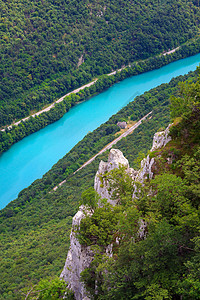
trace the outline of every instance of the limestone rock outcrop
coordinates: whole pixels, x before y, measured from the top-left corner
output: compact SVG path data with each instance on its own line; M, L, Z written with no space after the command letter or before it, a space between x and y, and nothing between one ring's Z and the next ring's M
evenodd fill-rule
M75 231L80 227L81 220L84 218L85 214L92 214L92 211L87 211L83 204L79 209L79 210L73 218L72 224L72 228L70 236L70 246L65 264L65 265L60 277L64 279L67 284L68 282L68 288L74 291L75 299L78 300L84 300L88 299L86 291L82 282L80 282L80 274L85 268L89 267L94 255L90 248L91 247L82 246L76 237Z
M129 167L129 163L127 159L126 159L121 151L117 149L111 149L108 158L108 162L105 162L101 161L99 165L99 168L96 174L94 182L94 188L101 198L106 198L110 204L115 205L116 205L116 201L111 199L112 193L113 192L109 190L110 188L109 183L104 177L104 175L114 169L119 168L120 165L125 167L127 172L128 172L134 176L134 170Z
M165 146L171 139L170 135L169 134L169 130L172 125L170 123L169 125L164 131L155 133L153 140L153 144L151 150L150 150L151 152L161 148Z
M141 161L141 167L137 174L135 178L135 180L140 182L141 183L142 183L147 179L151 180L153 177L152 167L155 161L155 159L154 158L150 158L149 154L148 156ZM171 127L171 123L164 131L155 133L154 137L153 138L153 144L151 149L150 152L152 152L165 146L171 139L170 135L169 134L169 128Z
M141 183L145 182L143 181L147 179L152 179L153 177L152 167L154 163L154 158L151 159L149 155L148 154L147 158L143 159L141 162L141 167L139 171L138 170L138 175L136 177L136 181L139 181Z
M68 288L74 291L75 297L76 300L84 300L89 299L84 286L82 282L80 282L80 274L85 268L89 267L93 259L94 255L90 247L82 246L77 239L75 232L80 226L81 221L87 213L88 214L92 215L93 211L87 211L85 206L81 206L73 219L72 225L72 229L70 237L70 247L64 268L60 276L68 283ZM129 174L133 181L138 181L142 183L147 179L153 179L153 174L152 167L155 161L155 160L148 155L147 158L143 159L141 163L141 167L139 171L136 171L129 167L129 163L120 150L116 149L111 149L108 159L108 162L101 161L95 177L94 187L101 198L106 198L112 205L116 205L116 201L111 199L112 192L110 189L108 180L106 180L104 175L114 169L119 168L120 165L124 166L127 173ZM169 135L169 126L165 131L157 133L154 136L152 149L149 151L154 151L166 145L171 139ZM139 238L145 238L146 234L146 224L141 218L138 234ZM105 250L108 256L112 257L112 245L109 245ZM132 198L136 197L136 184L135 186L135 191ZM119 243L118 239L115 243Z

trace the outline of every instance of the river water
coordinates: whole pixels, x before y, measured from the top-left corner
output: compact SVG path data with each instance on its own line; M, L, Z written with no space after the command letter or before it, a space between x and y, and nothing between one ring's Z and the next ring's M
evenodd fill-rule
M10 201L14 200L22 189L29 186L35 179L41 178L43 174L47 172L52 166L78 143L88 132L93 130L106 121L114 114L118 112L121 108L125 106L137 96L152 88L164 83L168 82L174 77L185 74L196 69L200 62L200 54L177 61L170 64L157 70L152 71L126 79L110 88L106 91L74 107L58 121L35 133L25 138L11 147L7 152L3 153L0 157L0 208L5 207Z

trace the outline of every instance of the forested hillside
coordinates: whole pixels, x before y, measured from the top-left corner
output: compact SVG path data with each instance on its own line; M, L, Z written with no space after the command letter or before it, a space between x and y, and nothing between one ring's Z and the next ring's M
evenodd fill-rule
M170 128L171 141L164 147L150 153L150 159L154 158L153 167L153 178L148 177L143 183L134 181L122 166L107 173L99 174L100 178L107 178L112 197L119 204L114 207L108 203L100 206L95 205L95 194L92 200L88 190L87 201L84 197L85 203L93 210L92 215L86 215L82 220L77 236L80 243L85 246L91 246L95 254L93 261L81 274L81 278L86 285L92 299L136 299L140 300L165 299L174 299L193 300L200 299L200 168L200 100L199 96L200 80L194 84L190 83L181 85L181 91L179 97L171 97L171 117L174 122ZM105 247L112 243L112 256L105 255Z
M199 1L170 0L166 1L148 0L143 1L107 0L92 0L80 1L69 0L57 1L51 0L33 1L15 0L9 1L1 0L0 23L0 34L1 44L0 55L1 59L0 70L0 126L8 124L27 115L34 110L38 110L46 104L51 102L68 91L73 89L89 81L97 75L104 74L136 60L144 59L169 49L174 48L198 36L199 20Z
M100 247L100 255L90 269L83 274L83 279L96 299L122 299L122 294L127 299L178 299L189 300L198 299L200 291L199 284L199 210L199 92L200 82L196 71L174 79L168 84L163 84L139 97L82 140L41 179L36 180L32 185L20 192L18 198L0 212L1 233L0 274L0 300L25 299L28 291L32 291L28 299L38 299L38 290L45 291L40 299L51 299L47 294L50 287L55 294L52 299L56 299L62 294L66 286L58 280L67 255L72 218L79 206L82 192L93 186L95 174L101 159L107 160L107 153L100 156L85 168L74 174L79 167L119 135L118 121L135 122L151 111L151 117L144 122L130 135L122 139L115 147L123 151L131 166L138 169L139 162L147 153L151 146L154 133L166 127L170 121L170 113L169 106L171 97L171 116L175 123L171 132L173 140L166 150L152 155L160 157L157 162L156 176L144 189L143 197L133 205L127 196L127 201L120 204L118 224L116 228L125 239L115 253L115 260L103 260ZM169 0L81 0L0 0L0 127L7 125L40 109L66 93L98 77L96 84L75 95L68 96L52 110L6 131L0 131L0 153L6 150L17 141L57 120L74 105L100 92L124 78L163 66L170 62L199 52L200 46L199 28L200 24L199 0ZM137 243L130 243L130 232L136 232L136 226L127 221L129 217L134 221L141 216L148 224L148 238ZM112 76L101 76L123 66L130 66ZM172 54L165 56L161 53L180 46L179 50ZM173 162L170 168L165 161L170 152ZM94 294L94 278L97 279L99 295ZM54 192L53 188L63 180L67 181ZM100 274L106 267L109 271L103 278ZM151 198L147 197L149 186L153 193ZM90 243L91 235L81 237ZM102 211L103 217L107 218L107 212ZM185 79L189 82L179 86ZM126 211L127 219L123 215L122 211ZM108 208L108 217L112 209Z
M121 140L115 147L123 151L124 155L128 158L131 166L137 168L139 160L146 155L151 146L154 133L167 126L170 122L169 109L169 99L171 95L178 95L179 91L178 83L187 79L193 82L197 81L197 72L193 72L186 76L181 76L172 80L169 84L164 84L140 96L108 121L93 132L89 134L80 142L41 179L37 180L29 187L20 192L18 199L10 203L6 208L2 210L0 215L1 229L1 283L0 298L5 299L24 299L27 292L42 279L47 279L47 283L55 276L59 276L65 261L69 244L69 236L72 217L77 211L83 191L93 186L94 181L94 177L101 159L107 160L107 153L103 154L90 165L73 175L74 171L116 137L119 128L116 124L119 120L134 121L138 120L144 115L152 110L152 117L146 121L135 130L134 133ZM55 191L52 190L56 185L66 178L66 183ZM192 143L197 143L194 138Z

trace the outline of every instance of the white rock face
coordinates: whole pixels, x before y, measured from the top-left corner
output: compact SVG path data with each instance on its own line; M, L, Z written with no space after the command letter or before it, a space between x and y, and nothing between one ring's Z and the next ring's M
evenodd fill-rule
M67 284L68 282L68 288L74 291L75 299L78 300L88 299L86 291L82 282L80 282L80 274L85 268L89 267L93 259L93 253L90 249L90 247L82 246L77 239L75 235L75 231L80 227L80 222L85 216L84 212L92 215L92 212L86 210L84 206L81 206L76 214L73 218L72 224L72 228L70 236L70 246L65 264L65 265L60 277L64 279Z
M152 167L155 161L153 157L151 160L148 154L147 158L143 159L141 162L141 167L139 171L137 176L136 176L135 180L141 182L139 183L143 183L145 181L143 180L150 179L150 181L153 177ZM169 128L171 127L171 123L166 129L165 131L155 133L153 140L153 144L151 149L150 152L152 152L165 146L171 139L171 138L169 135Z
M166 129L165 131L155 133L153 140L153 144L151 150L150 150L151 152L161 148L165 146L171 139L171 137L169 135L169 128L171 127L171 123Z
M138 174L135 179L135 180L140 182L141 183L145 182L143 181L149 178L151 180L153 177L152 167L154 163L154 158L150 159L149 154L146 159L145 157L141 162L141 167L139 171L138 170Z
M111 198L112 192L109 192L109 184L103 177L104 174L109 172L114 169L119 168L120 164L126 167L127 171L130 169L128 160L126 159L121 151L117 149L111 149L108 157L108 161L107 163L102 161L100 162L98 171L97 171L94 182L94 188L99 195L100 195L102 199L105 198L113 205L116 205L116 201L112 200Z
M121 151L117 149L111 149L108 157L107 170L109 172L111 170L119 167L119 165L123 165L128 168L129 168L129 163L127 159L126 159Z

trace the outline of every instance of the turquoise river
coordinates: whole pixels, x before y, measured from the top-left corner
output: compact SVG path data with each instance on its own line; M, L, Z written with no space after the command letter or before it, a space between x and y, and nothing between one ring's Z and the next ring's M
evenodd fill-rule
M200 61L200 54L172 63L162 68L129 78L113 86L106 91L74 107L58 121L35 133L25 138L11 147L7 152L3 153L0 157L0 208L4 207L11 201L16 198L19 192L24 188L30 185L35 179L40 178L46 172L90 131L92 131L106 121L123 107L133 100L135 96L140 94L163 83L167 83L174 77L185 74L196 69Z

